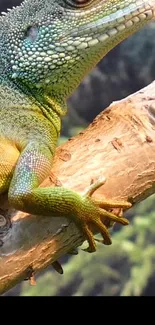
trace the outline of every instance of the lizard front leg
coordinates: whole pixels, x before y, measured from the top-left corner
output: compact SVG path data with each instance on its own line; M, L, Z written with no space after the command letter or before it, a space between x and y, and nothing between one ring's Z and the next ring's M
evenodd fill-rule
M128 224L128 220L124 218L120 218L104 209L103 210L104 205L99 201L95 201L91 196L96 187L92 188L83 196L69 189L62 187L53 187L43 188L39 187L40 183L49 175L52 163L52 153L49 146L36 140L30 142L21 153L21 155L16 166L10 186L8 195L10 204L17 209L30 213L41 215L58 216L65 216L70 218L75 221L82 231L89 244L87 251L92 252L96 250L96 246L94 238L88 224L94 224L97 229L102 235L104 239L104 244L111 245L111 239L108 231L106 227L102 222L102 218L108 217L111 220L124 225ZM130 203L126 203L126 208L130 207ZM122 208L125 205L121 203L118 205ZM105 202L105 206L109 206L107 202Z

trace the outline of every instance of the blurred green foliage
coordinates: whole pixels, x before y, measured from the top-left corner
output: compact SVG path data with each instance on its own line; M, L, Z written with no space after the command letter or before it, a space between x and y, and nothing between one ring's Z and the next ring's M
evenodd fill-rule
M138 296L142 295L150 280L154 274L155 266L155 215L154 208L155 196L151 196L146 200L138 204L127 213L130 220L130 225L125 227L120 227L116 226L111 230L112 234L113 242L112 246L104 246L98 243L96 253L92 254L84 253L80 247L78 256L72 256L64 265L64 276L58 274L53 270L49 270L42 275L38 277L36 287L31 287L28 282L22 285L21 296L107 296Z

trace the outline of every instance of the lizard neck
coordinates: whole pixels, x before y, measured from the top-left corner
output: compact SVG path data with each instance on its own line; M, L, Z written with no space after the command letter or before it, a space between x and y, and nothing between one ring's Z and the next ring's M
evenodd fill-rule
M0 109L9 110L16 108L20 111L21 109L27 111L27 113L32 112L39 114L43 114L54 126L57 132L58 136L59 136L61 128L61 116L65 114L59 102L48 95L36 91L22 84L18 84L13 82L8 79L2 78L0 76Z

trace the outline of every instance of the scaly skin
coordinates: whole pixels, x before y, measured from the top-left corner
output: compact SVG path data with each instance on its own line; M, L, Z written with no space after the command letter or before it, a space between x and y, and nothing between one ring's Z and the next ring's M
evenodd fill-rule
M63 187L47 188L39 188L40 183L49 175L61 126L61 117L66 114L66 99L79 84L84 77L99 61L106 53L121 41L139 29L154 17L155 0L30 0L25 0L22 5L13 9L0 17L0 154L0 193L8 190L9 203L14 208L31 213L56 216L62 215L73 218L80 227L89 243L88 252L95 251L95 243L92 233L88 227L90 222L95 224L104 239L104 244L110 244L111 240L108 231L101 221L102 217L107 217L112 221L116 221L126 225L128 221L124 218L120 218L107 211L111 207L118 206L124 208L130 207L130 203L118 202L100 202L92 199L92 194L103 182L99 182L91 187L86 196L81 196L77 193Z

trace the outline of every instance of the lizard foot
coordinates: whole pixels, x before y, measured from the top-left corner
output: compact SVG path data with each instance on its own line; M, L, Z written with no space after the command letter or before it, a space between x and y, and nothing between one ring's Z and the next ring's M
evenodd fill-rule
M122 210L130 208L132 206L130 202L106 200L104 201L92 199L92 194L100 187L105 183L105 179L105 178L98 181L91 185L85 194L83 198L84 202L78 210L77 216L79 220L80 226L87 241L89 245L87 249L84 249L84 251L91 252L89 253L96 251L96 246L95 239L92 232L87 225L93 224L96 228L101 234L104 240L96 240L101 242L106 245L110 245L112 243L109 232L107 228L102 221L108 219L112 223L116 222L124 225L128 225L129 221L125 218L116 215L108 211L113 208L121 208Z

